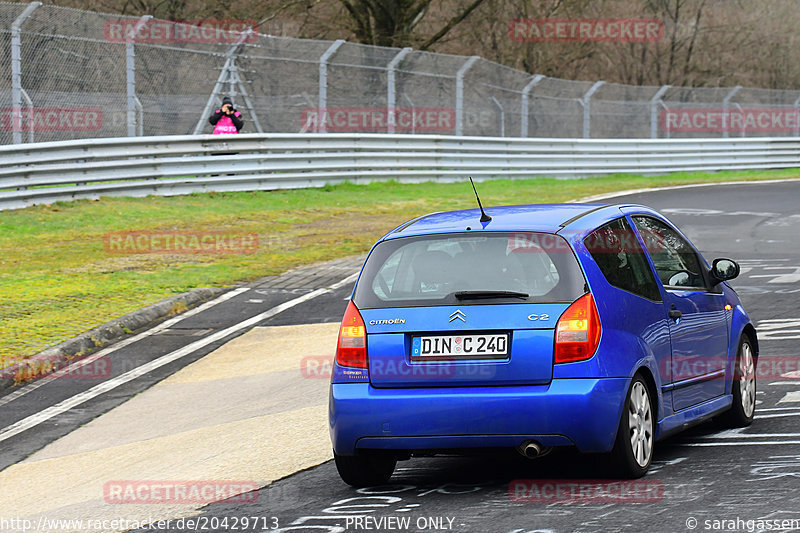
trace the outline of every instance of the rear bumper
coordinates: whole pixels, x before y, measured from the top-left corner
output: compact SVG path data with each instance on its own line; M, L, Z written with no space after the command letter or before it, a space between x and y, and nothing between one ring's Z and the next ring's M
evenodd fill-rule
M609 452L613 446L630 378L607 378L603 379L554 379L549 385L498 387L378 389L367 383L331 384L329 412L330 432L334 450L341 455L352 455L359 449L421 450L452 448L517 446L527 439L534 439L548 446L575 446L582 452Z

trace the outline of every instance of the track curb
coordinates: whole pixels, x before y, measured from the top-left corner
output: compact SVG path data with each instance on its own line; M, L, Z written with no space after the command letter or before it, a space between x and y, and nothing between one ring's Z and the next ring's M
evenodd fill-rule
M48 374L66 366L71 361L94 350L108 345L140 330L151 327L165 318L176 315L227 292L231 288L199 288L160 301L100 325L8 367L0 369L0 391L4 391L20 383L30 381Z
M0 370L0 394L18 384L29 382L63 368L76 359L122 339L152 327L169 317L176 316L236 288L247 287L264 290L271 290L275 288L309 291L327 286L330 282L337 281L345 274L359 269L366 255L358 254L293 268L279 275L266 276L249 282L242 282L226 288L198 288L160 301L105 323L14 364Z

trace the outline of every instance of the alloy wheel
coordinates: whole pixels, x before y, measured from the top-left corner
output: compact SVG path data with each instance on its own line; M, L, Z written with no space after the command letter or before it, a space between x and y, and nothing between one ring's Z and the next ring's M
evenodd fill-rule
M653 448L653 429L652 412L648 393L646 387L641 381L636 381L632 387L628 404L628 415L630 434L630 443L634 458L639 465L643 467L649 463Z
M740 391L741 403L744 414L748 417L752 417L755 407L755 369L752 349L749 343L744 342L741 347L738 368L738 383Z

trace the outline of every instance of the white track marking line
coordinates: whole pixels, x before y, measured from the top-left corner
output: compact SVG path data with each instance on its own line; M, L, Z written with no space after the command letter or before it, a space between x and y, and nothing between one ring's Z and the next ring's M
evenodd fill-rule
M92 355L82 358L55 372L42 377L12 393L0 398L0 407L5 405L31 392L48 383L99 359L117 350L147 337L158 333L187 318L204 311L218 304L228 300L250 289L245 287L232 290L195 308L168 320L134 336L118 342Z
M158 368L181 358L241 330L254 326L264 320L323 294L333 291L355 280L359 273L357 272L326 288L316 290L294 299L283 303L257 315L153 360L114 378L108 380L42 411L19 421L3 429L0 433L0 442L4 441L94 398Z
M757 420L776 418L792 416L800 416L800 410L795 412L781 413L777 413L765 415L761 415L755 416Z
M729 439L744 438L748 439L757 438L800 438L800 433L754 433L750 434L744 433L739 433L735 434L720 434L707 436L700 438L707 439Z
M782 399L778 401L778 404L785 403L800 403L800 391L792 391L786 392Z
M791 441L762 441L754 442L750 441L728 442L711 442L689 443L685 443L675 444L675 446L684 447L704 447L727 446L743 446L750 445L754 446L767 445L800 445L800 441L796 440Z
M766 180L738 181L691 184L649 188L633 189L622 191L600 194L569 201L568 203L590 203L616 197L651 192L690 188L701 187L707 187L723 185L745 185L771 183L780 183L798 181L798 178L788 178L784 179Z

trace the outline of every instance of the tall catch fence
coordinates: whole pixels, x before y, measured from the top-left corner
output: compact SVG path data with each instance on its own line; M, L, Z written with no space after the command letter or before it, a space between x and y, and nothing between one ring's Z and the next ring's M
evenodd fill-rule
M679 138L800 136L800 92L741 88L701 88L641 86L562 80L523 72L480 58L364 45L340 41L322 41L277 37L255 33L234 21L216 21L198 26L153 19L121 16L46 5L0 2L0 144L54 141L83 138L176 135L211 133L207 117L224 95L231 95L246 121L245 133L392 133L508 137L568 138Z

